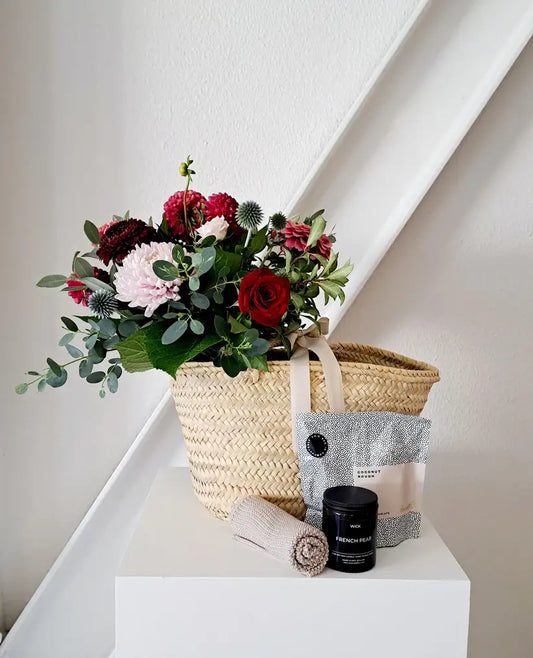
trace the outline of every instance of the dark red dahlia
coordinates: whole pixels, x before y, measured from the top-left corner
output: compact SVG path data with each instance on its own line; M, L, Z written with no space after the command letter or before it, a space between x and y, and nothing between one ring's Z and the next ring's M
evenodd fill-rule
M232 235L239 238L246 232L236 223L236 213L238 206L238 202L232 197L225 193L217 193L209 196L205 205L205 210L206 222L218 216L222 216L229 224L228 234Z
M184 205L183 203L184 191L178 191L169 198L164 205L164 217L170 232L175 238L184 239L190 239L191 233L190 229L199 225L200 221L198 211L202 211L206 201L205 197L201 194L193 190L187 190L186 198L187 212L187 222L184 221Z
M68 295L78 304L85 306L88 306L88 300L93 291L85 287L86 288L68 291ZM108 272L102 269L93 266L93 276L97 279L108 284L110 282L110 278ZM77 287L84 285L80 280L75 272L72 273L72 278L66 282L67 287Z
M139 244L148 243L157 239L157 233L155 229L139 219L129 219L127 220L114 222L109 225L101 237L97 255L107 266L110 261L120 264L132 249Z

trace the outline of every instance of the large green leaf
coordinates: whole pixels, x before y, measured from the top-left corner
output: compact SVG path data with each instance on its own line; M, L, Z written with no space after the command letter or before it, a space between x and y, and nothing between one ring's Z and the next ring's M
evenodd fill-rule
M187 334L182 337L175 343L165 345L161 343L161 338L166 328L165 324L157 323L139 331L117 344L116 348L120 354L124 368L130 372L140 372L154 368L162 370L173 376L181 365L215 344L221 341L221 337L210 334L199 336Z
M311 247L315 246L318 240L324 232L326 225L325 219L321 215L316 217L313 221L307 242L307 246Z

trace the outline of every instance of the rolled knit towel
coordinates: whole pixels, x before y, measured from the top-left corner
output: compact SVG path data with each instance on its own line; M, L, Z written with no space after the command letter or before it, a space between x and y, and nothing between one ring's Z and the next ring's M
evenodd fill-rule
M259 547L276 558L288 564L294 569L303 574L310 576L314 576L322 572L328 560L329 550L326 537L322 531L293 517L273 504L256 496L246 496L236 501L233 506L229 519L236 538Z

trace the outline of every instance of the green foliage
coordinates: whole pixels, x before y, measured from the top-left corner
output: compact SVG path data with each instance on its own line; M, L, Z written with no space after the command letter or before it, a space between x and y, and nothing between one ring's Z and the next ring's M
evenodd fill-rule
M88 220L84 221L84 232L87 237L91 243L98 245L100 241L100 237L98 229L93 223Z
M64 275L55 274L53 275L49 275L45 276L38 281L36 285L39 287L45 287L49 288L56 287L60 287L66 283L67 279Z
M221 340L218 335L206 334L200 337L185 333L177 343L170 345L163 345L161 339L165 329L163 323L155 323L137 332L117 345L117 349L120 355L125 369L129 372L140 372L154 368L162 370L173 376L181 365L207 349L217 344Z
M350 262L339 265L337 254L333 250L327 260L318 251L318 244L326 229L323 209L303 219L310 232L304 249L294 244L288 249L283 229L287 226L288 219L281 211L271 215L266 226L260 228L264 218L263 210L254 200L238 204L236 215L237 224L248 232L244 236L229 230L226 237L219 240L212 236L203 239L193 229L195 222L190 223L191 233L176 240L165 218L155 228L158 240L172 243L172 261L158 260L152 264L153 273L163 281L179 284L179 301L170 300L160 306L150 318L144 315L145 309L132 310L116 297L115 280L118 265L113 262L107 267L109 282L96 278L91 259L98 260L100 238L98 226L88 220L83 223L84 234L93 247L85 253L75 252L72 263L73 277L57 274L45 276L36 284L40 287L57 287L66 292L82 291L91 316L61 317L64 332L58 343L69 354L65 362L49 357L43 371L29 371L27 375L34 378L18 385L15 390L22 395L34 382L40 392L48 386L56 388L67 382L67 368L74 364L79 375L89 383L96 384L102 398L117 391L123 367L131 373L156 368L173 375L180 365L200 354L233 377L249 368L268 371L267 354L271 345L282 346L290 353L289 334L311 322L317 323L319 315L318 297L322 294L326 304L332 299L344 300L344 287L352 270ZM277 327L264 326L253 320L254 315L240 312L239 293L243 277L259 268L265 268L289 281L291 299ZM186 179L186 191L195 172L191 168L192 161L189 156L180 166L180 172ZM189 211L201 223L204 218L205 207ZM127 210L123 216L113 215L114 221L127 221L131 215ZM146 225L154 226L151 217ZM331 242L335 241L334 235L328 235ZM68 285L70 278L78 279ZM268 304L269 294L263 298ZM322 254L324 241L320 241Z

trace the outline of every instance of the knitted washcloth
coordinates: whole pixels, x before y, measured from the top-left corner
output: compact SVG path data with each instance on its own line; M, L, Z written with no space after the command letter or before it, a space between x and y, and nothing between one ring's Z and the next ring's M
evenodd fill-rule
M236 538L261 548L276 558L287 563L294 569L309 576L314 576L322 572L328 560L329 551L326 537L322 531L293 517L273 504L256 496L246 496L236 501L233 506L229 519Z

